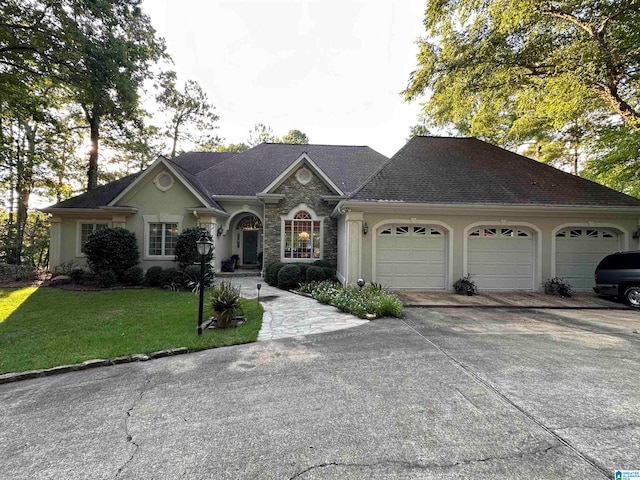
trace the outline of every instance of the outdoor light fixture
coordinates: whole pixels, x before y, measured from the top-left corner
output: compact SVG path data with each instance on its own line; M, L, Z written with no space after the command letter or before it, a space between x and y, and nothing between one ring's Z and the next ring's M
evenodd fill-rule
M365 284L365 280L361 278L360 277L357 281L357 284L360 290L361 291Z
M219 237L222 236L222 235L224 231L223 227L221 226L217 229L216 233L218 238Z
M262 285L261 283L257 283L257 289L258 293L257 298L258 304L260 301L260 291L262 287Z
M213 246L213 242L209 239L207 234L204 231L196 243L197 252L200 256L200 263L201 267L200 271L199 296L199 305L198 328L198 335L202 335L203 300L204 302L204 283L205 265L206 257L211 253Z
M368 233L369 229L368 224L366 222L363 224L362 231L365 236Z

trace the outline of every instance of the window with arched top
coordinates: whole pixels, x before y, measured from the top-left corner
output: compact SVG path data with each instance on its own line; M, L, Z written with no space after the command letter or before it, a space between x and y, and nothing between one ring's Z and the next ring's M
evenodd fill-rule
M321 259L321 221L315 220L309 212L303 210L296 213L292 220L285 220L284 225L284 259Z

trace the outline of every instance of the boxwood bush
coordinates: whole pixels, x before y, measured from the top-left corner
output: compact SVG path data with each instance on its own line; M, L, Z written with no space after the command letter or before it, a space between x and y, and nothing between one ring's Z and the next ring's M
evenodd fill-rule
M297 288L303 280L301 272L300 266L296 264L285 264L278 272L277 283L277 287L281 289L287 290Z
M153 287L157 287L162 286L163 278L163 271L162 267L156 266L151 266L147 271L145 275L145 282L147 286Z
M265 279L266 283L272 286L277 286L278 282L278 271L287 264L277 261L269 264L266 269L265 274Z
M167 268L163 270L162 275L161 286L170 286L180 284L182 275L176 268Z
M126 285L133 286L138 286L142 284L144 277L142 268L135 266L131 267L125 271L123 276L123 280Z
M307 268L305 278L307 282L320 282L328 279L325 269L320 266L311 265Z

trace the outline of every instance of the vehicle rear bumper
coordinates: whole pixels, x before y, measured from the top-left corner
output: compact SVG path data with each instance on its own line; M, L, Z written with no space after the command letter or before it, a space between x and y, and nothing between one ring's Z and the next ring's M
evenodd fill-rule
M594 292L601 295L610 296L618 296L619 294L618 289L618 285L614 284L613 285L607 284L599 284L593 287Z

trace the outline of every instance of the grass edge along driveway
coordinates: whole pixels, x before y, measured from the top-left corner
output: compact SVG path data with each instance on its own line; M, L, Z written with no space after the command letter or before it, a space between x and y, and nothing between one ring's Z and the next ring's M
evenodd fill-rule
M22 288L0 288L0 374L47 368L95 359L107 359L137 353L145 354L161 350L184 347L194 351L256 341L262 322L263 309L256 300L241 299L242 307L248 321L240 327L223 330L205 330L201 336L197 336L198 296L190 292L148 289L77 291L46 287L26 287ZM206 293L203 315L205 319L212 314Z

